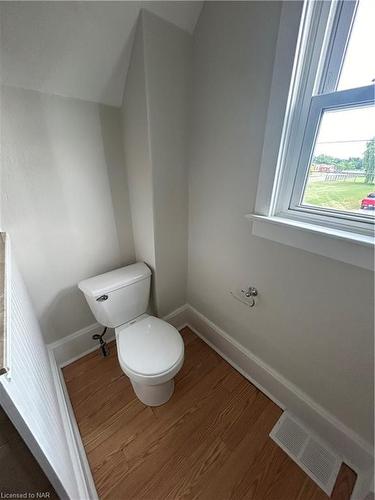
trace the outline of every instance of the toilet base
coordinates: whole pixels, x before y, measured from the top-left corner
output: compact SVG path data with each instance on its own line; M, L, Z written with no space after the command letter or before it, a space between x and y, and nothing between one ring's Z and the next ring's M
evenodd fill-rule
M173 394L174 390L174 378L164 383L157 385L147 385L133 381L134 380L130 379L132 385L135 393L140 401L148 406L159 406L164 404L170 399Z

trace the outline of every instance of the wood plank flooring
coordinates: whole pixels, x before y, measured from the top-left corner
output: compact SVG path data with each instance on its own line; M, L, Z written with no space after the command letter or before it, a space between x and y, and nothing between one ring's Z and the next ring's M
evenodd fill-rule
M184 365L175 380L175 394L166 405L155 408L146 407L135 397L130 383L118 364L115 342L110 345L111 355L102 359L97 352L88 355L63 369L64 376L99 496L103 499L126 500L136 499L143 500L191 499L220 500L228 499L279 500L322 500L328 498L304 472L269 438L268 434L281 414L281 410L186 327L182 332L186 348ZM332 497L336 500L349 499L356 477L352 470L343 464Z

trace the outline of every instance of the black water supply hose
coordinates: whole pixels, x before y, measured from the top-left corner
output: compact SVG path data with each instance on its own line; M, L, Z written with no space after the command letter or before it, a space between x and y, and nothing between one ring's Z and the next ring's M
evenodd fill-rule
M106 342L103 338L103 337L107 331L107 327L106 326L101 334L94 334L92 337L93 340L99 340L99 348L101 352L102 357L105 357L109 355L110 353L109 348Z

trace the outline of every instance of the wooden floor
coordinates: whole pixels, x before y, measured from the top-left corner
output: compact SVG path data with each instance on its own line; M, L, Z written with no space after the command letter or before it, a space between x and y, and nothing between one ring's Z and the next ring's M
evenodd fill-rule
M182 332L186 348L184 365L176 378L175 394L166 405L156 408L145 407L135 396L129 381L118 365L115 343L111 344L111 355L102 359L96 351L68 366L63 370L69 393L100 498L121 500L134 499L168 499L197 498L211 500L232 499L279 500L319 500L328 498L302 470L269 438L268 434L281 414L281 410L189 330L185 328ZM332 497L336 500L349 499L356 475L343 464Z

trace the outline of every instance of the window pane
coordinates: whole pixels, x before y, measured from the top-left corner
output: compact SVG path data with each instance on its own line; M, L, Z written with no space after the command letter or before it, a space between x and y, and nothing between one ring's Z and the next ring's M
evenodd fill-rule
M359 0L359 3L346 52L340 77L338 84L338 90L341 90L363 86L370 85L375 78L375 59L374 55L375 39L375 31L374 27L375 13L375 0Z
M322 117L318 134L303 196L302 205L353 213L374 217L375 213L374 155L375 145L375 106L369 106L338 110L326 111Z

